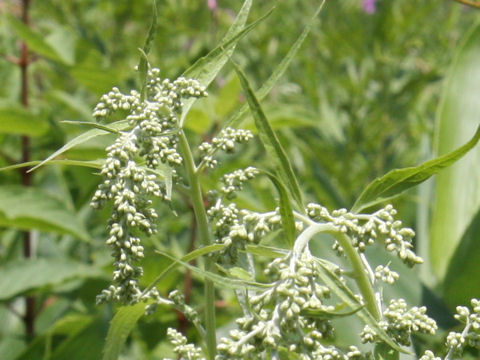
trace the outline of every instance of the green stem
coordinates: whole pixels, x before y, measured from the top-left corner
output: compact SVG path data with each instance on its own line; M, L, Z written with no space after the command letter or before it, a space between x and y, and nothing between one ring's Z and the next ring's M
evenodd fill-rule
M179 146L185 162L185 167L190 187L190 193L201 242L204 246L212 244L208 223L206 211L204 204L199 178L190 147L184 132L180 129L179 134ZM216 351L216 332L215 309L215 300L214 285L211 280L205 279L205 318L206 338L208 357L211 360L215 359ZM205 258L205 271L214 271L214 262L208 257Z
M353 269L354 278L364 300L366 309L370 312L377 321L381 319L381 314L377 306L375 295L372 285L364 268L359 254L352 244L350 238L345 234L339 231L331 231L330 234L335 237L343 249Z

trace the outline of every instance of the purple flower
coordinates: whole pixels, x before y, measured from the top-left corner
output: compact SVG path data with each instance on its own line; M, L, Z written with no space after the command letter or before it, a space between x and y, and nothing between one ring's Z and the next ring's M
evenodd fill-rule
M213 11L214 10L217 8L217 1L215 0L207 0L207 2L209 9Z
M375 13L376 9L376 0L363 0L363 8L366 13L371 14Z

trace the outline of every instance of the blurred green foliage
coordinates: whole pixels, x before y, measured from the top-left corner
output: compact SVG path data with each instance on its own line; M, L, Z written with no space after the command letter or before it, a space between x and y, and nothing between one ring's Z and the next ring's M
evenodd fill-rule
M328 1L317 24L286 73L262 105L288 154L306 197L330 208L350 207L369 182L392 169L415 165L431 156L435 119L444 79L461 39L478 20L479 12L450 1L378 0L376 13L365 14L360 0ZM99 359L113 310L111 306L95 307L95 295L107 285L111 267L108 251L104 244L108 208L96 214L87 205L99 181L95 167L52 165L34 171L32 189L20 187L23 168L0 171L0 359ZM21 134L31 138L30 160L42 160L87 128L60 123L64 120L93 121L90 111L101 95L115 85L125 92L139 84L135 68L151 21L152 1L58 0L30 1L30 28L20 23L21 1L7 0L0 2L0 168L21 163ZM158 30L149 57L151 64L162 69L162 76L174 78L217 45L241 5L235 0L218 0L217 7L211 10L203 0L167 0L158 2ZM318 4L309 1L287 0L276 2L273 13L238 45L234 56L256 88L261 86L295 41ZM186 120L190 136L199 141L210 138L245 100L231 65L227 65L209 89L210 97L195 104ZM140 320L121 357L125 359L160 359L171 350L164 339L167 326L181 327L193 338L196 334L180 315L168 310ZM159 235L147 241L148 248L169 249L170 253L180 258L191 246L192 215L190 205L182 197L172 199L177 218L160 206ZM260 146L251 146L225 161L225 166L204 180L209 189L223 173L255 162L269 167ZM102 135L69 150L56 160L90 161L105 157L104 149L113 138ZM260 210L272 207L276 194L267 182L259 181L237 200L245 207ZM19 58L21 40L32 50L28 72L30 108L20 106L21 74L15 60ZM36 299L35 339L28 344L21 318L24 308L22 295L33 295ZM224 300L217 315L220 332L232 326L232 318L239 313L228 290L219 290ZM402 218L415 229L418 199L413 191L396 200ZM144 284L149 284L170 261L146 249ZM22 259L22 230L32 230L36 261L28 262ZM176 287L183 289L184 271L171 273L158 287L163 294ZM421 283L407 284L412 273L406 270L405 297L421 302ZM422 297L427 304L442 309L442 287L434 287ZM273 2L258 1L251 10L250 21L257 19L271 9ZM465 236L478 240L478 218ZM253 118L246 114L242 125L253 130ZM202 304L197 292L192 292L191 304ZM202 288L201 279L193 278L193 287ZM451 102L462 93L451 93ZM427 347L419 338L417 348ZM472 285L467 273L465 286Z

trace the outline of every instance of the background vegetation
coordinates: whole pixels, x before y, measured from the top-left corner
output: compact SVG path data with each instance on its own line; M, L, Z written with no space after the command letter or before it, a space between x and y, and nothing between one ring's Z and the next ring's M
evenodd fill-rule
M95 295L109 283L111 268L109 252L105 244L105 224L110 209L95 213L88 204L100 179L95 168L112 138L108 136L97 137L63 153L50 164L30 173L14 164L42 160L87 128L60 122L64 120L93 121L91 111L101 95L115 86L126 92L138 83L134 69L151 20L151 0L6 1L0 2L0 264L0 358L4 360L23 359L100 359L113 309L110 305L95 306ZM315 26L285 74L262 104L287 151L306 196L330 208L350 207L369 182L395 168L413 166L438 154L445 154L469 140L480 121L480 12L451 1L377 0L375 12L366 11L361 0L328 1ZM478 147L448 171L393 201L405 223L417 231L416 247L427 262L418 274L404 268L399 288L411 305L426 304L444 332L455 326L451 314L456 304L466 304L472 296L479 297L480 223L480 151ZM152 66L161 68L163 77L175 78L191 64L215 47L233 20L240 5L238 1L167 0L158 2L159 26L149 57ZM299 35L319 4L307 1L285 0L276 3L273 13L238 44L234 57L257 87L262 85ZM231 113L245 102L239 81L228 64L209 88L210 97L197 102L187 118L188 135L199 141L210 138ZM159 234L147 241L144 284L149 284L169 262L152 251L158 247L180 257L192 247L196 232L190 204L180 197L172 202L178 216L171 216L170 209L160 207ZM121 356L126 359L160 359L171 351L164 334L170 325L196 336L181 314L168 310L140 320ZM260 146L252 145L226 160L226 166L205 179L208 188L226 171L256 163L269 166ZM191 304L201 304L194 290L202 287L202 280L180 270L159 285L162 295L175 288L184 289ZM237 200L244 206L258 211L273 207L275 194L266 183L258 182ZM221 329L230 329L233 316L239 313L231 294L220 291L226 300L218 304L218 324ZM250 21L257 19L271 9L273 2L257 2L252 9ZM355 324L345 324L340 344L355 334ZM22 23L22 12L28 3L29 26ZM416 338L415 348L436 347ZM245 114L244 125L253 130L252 120Z

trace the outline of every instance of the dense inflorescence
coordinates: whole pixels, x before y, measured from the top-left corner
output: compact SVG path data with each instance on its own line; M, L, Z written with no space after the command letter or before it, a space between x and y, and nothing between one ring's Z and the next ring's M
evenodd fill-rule
M195 346L195 345L187 343L187 338L180 333L176 330L172 328L168 328L167 335L170 341L174 347L173 350L178 355L180 359L187 360L204 360L206 359L202 356L202 352L201 348Z
M325 299L330 298L330 289L318 281L318 264L309 252L305 251L299 259L290 255L273 260L267 267L265 272L272 281L272 286L266 290L250 298L251 310L242 317L236 320L239 328L231 331L228 337L222 338L218 348L219 354L216 359L257 359L262 358L268 353L273 358L278 358L278 353L282 348L287 351L297 353L300 359L330 359L334 360L361 359L362 355L358 349L352 346L345 352L325 342L333 336L333 329L329 320L320 316L309 315L316 312L328 313L334 310L332 306L325 303Z
M152 69L148 74L146 89L144 98L139 92L132 91L127 95L123 94L116 88L102 96L93 113L97 119L103 120L117 110L129 111L126 119L130 127L128 131L122 131L114 143L107 148L107 157L100 174L105 178L92 198L91 205L95 208L100 208L107 201L113 201L113 207L108 229L110 234L107 243L111 248L114 261L113 284L96 298L99 303L111 300L132 304L145 299L159 297L155 288L144 294L139 290L138 281L142 274L142 268L136 264L144 256L139 233L150 235L156 231L155 222L158 215L152 206L152 197L166 199L165 187L158 179L154 172L162 163L172 169L182 163L182 158L176 148L177 141L178 121L182 106L182 98L206 96L206 90L196 81L183 78L179 78L174 81L159 78L159 69ZM145 165L140 165L143 160Z
M412 239L415 234L413 230L409 228L402 228L402 222L393 218L396 214L396 210L390 205L372 214L357 214L349 212L345 209L334 210L331 214L324 206L316 204L309 204L307 210L310 217L314 220L333 224L338 227L344 233L348 235L351 240L354 247L360 252L364 252L367 246L376 242L383 243L387 251L396 253L403 262L409 266L423 263L421 257L417 256L412 249ZM343 250L338 242L335 242L333 249L342 254Z

